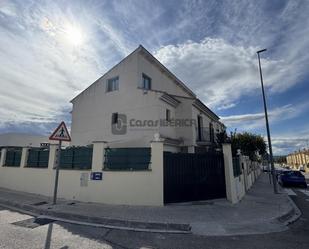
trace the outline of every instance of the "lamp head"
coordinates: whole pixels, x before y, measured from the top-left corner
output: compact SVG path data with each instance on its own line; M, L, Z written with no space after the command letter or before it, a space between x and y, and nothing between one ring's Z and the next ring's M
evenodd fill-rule
M257 51L258 54L263 52L267 51L267 49L264 49Z

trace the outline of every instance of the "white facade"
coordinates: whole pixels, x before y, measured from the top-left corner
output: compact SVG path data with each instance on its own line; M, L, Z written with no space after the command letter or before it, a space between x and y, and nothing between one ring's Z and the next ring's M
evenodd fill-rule
M207 130L212 122L215 132L220 132L224 128L223 124L219 122L219 118L202 103L197 99L195 94L189 89L145 49L141 45L137 49L95 82L71 101L73 103L71 135L72 137L72 145L85 145L90 144L94 141L106 141L114 147L146 147L153 138L155 133L159 133L161 137L166 138L165 150L177 150L182 147L190 148L204 143L197 143L197 116L200 115L202 119L202 126ZM118 113L118 122L123 113L126 117L126 131L122 134L116 134L112 132L112 119L113 113ZM166 120L167 109L172 120L182 120L187 119L195 121L194 125L168 126L156 125L155 122L159 122ZM118 76L118 90L107 92L107 81ZM143 74L151 78L151 89L141 88L143 80ZM137 125L142 123L142 127Z

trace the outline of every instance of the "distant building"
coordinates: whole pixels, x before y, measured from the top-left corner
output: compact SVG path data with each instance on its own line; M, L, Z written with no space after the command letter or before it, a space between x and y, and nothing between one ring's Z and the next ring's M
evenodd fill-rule
M8 147L12 146L17 147L24 147L28 146L35 147L40 147L41 143L49 143L49 140L47 136L37 135L28 134L24 133L2 133L4 134L0 134L0 147Z
M294 169L300 170L298 169L303 169L307 172L309 172L309 149L303 149L305 150L300 150L290 154L286 157L287 164Z

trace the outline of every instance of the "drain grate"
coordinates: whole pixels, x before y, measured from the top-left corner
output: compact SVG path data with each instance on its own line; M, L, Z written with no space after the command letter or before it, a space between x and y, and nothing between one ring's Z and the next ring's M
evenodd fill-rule
M12 223L14 225L27 228L33 229L37 227L41 226L54 222L55 220L44 218L30 218L28 219Z
M38 202L31 205L35 206L38 206L48 204L48 202L44 201L40 202Z

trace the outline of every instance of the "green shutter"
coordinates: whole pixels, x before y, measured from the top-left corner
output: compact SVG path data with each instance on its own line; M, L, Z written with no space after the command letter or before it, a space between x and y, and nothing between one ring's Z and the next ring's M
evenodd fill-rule
M61 150L60 163L60 168L65 169L91 169L92 163L92 158L93 148L91 147L71 147L69 148L63 149Z
M21 160L21 156L22 152L21 149L8 149L6 153L5 167L6 166L15 167L19 167L20 165Z
M27 163L27 167L46 168L48 167L49 154L49 150L37 148L31 148L33 149L29 149L28 154Z
M104 166L105 164L105 169L110 170L147 170L149 167L150 162L151 158L151 149L149 148L115 148L111 149L106 149L105 152L105 159Z

